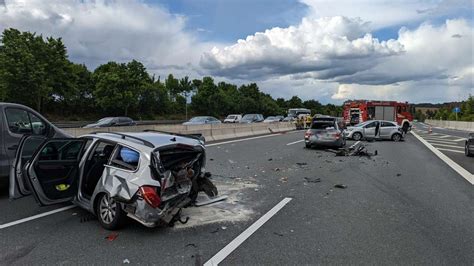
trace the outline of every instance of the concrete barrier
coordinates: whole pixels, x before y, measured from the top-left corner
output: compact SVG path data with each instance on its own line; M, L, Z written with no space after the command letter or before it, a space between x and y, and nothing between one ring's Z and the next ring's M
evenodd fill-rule
M295 130L295 125L292 123L281 122L283 123L263 123L241 124L228 124L206 125L143 125L128 127L91 128L73 128L61 129L66 133L76 137L98 131L109 132L141 132L147 130L153 130L184 134L202 134L206 139L206 141L214 141L235 138L244 137L289 131Z
M426 120L425 123L434 126L452 129L467 131L474 131L474 122L458 121L453 121L433 120Z

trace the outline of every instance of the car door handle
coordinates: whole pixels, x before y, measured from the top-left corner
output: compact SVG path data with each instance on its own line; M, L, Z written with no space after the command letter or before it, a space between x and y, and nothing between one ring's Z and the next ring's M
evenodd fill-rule
M18 145L14 145L7 148L9 150L17 150L18 149Z

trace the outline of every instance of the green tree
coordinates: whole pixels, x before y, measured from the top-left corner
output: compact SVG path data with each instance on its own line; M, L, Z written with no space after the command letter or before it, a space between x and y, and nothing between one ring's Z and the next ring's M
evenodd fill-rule
M35 108L39 111L43 111L43 106L46 102L64 98L73 94L74 88L71 82L71 74L72 76L71 64L67 58L67 51L61 39L47 38L46 41L42 37L30 32L21 32L15 29L7 29L2 32L0 51L0 96L4 100L23 104L31 106Z

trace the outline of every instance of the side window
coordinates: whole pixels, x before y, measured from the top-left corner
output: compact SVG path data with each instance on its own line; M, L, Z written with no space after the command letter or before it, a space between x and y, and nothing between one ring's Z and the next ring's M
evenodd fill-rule
M392 123L388 122L382 122L381 125L381 127L394 127L396 126Z
M140 157L140 156L139 152L123 146L119 146L114 155L112 159L111 164L112 166L128 170L133 170L131 171L137 170Z
M31 123L29 119L28 112L24 110L20 109L12 108L7 108L5 111L10 132L18 134L31 134Z
M10 132L19 134L47 135L47 127L43 120L31 113L21 109L13 108L6 108L6 114L8 125Z
M373 122L368 124L364 127L367 128L375 128L376 126L376 122Z
M50 140L41 150L39 156L39 161L46 161L67 160L78 160L80 157L82 149L84 142L81 140Z
M45 123L39 118L35 115L31 113L28 113L30 118L32 129L32 134L35 135L46 135L47 131L47 128Z

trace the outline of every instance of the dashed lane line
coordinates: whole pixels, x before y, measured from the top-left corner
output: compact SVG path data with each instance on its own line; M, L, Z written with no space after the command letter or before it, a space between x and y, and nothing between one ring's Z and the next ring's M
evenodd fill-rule
M245 241L253 234L262 226L276 214L287 204L293 199L286 197L260 218L227 245L217 253L209 260L203 266L214 266L219 264Z
M303 139L304 140L300 140L293 142L285 144L288 146L303 142L305 140Z
M0 226L0 230L3 229L20 224L30 221L34 220L47 216L60 212L68 210L77 207L74 205L70 205L68 206L67 206L50 211L39 214L29 217L18 220L4 224L1 224Z
M474 185L474 175L472 174L468 171L455 162L432 145L427 141L421 137L415 132L412 131L412 134L423 144L437 156L455 171L473 185Z

